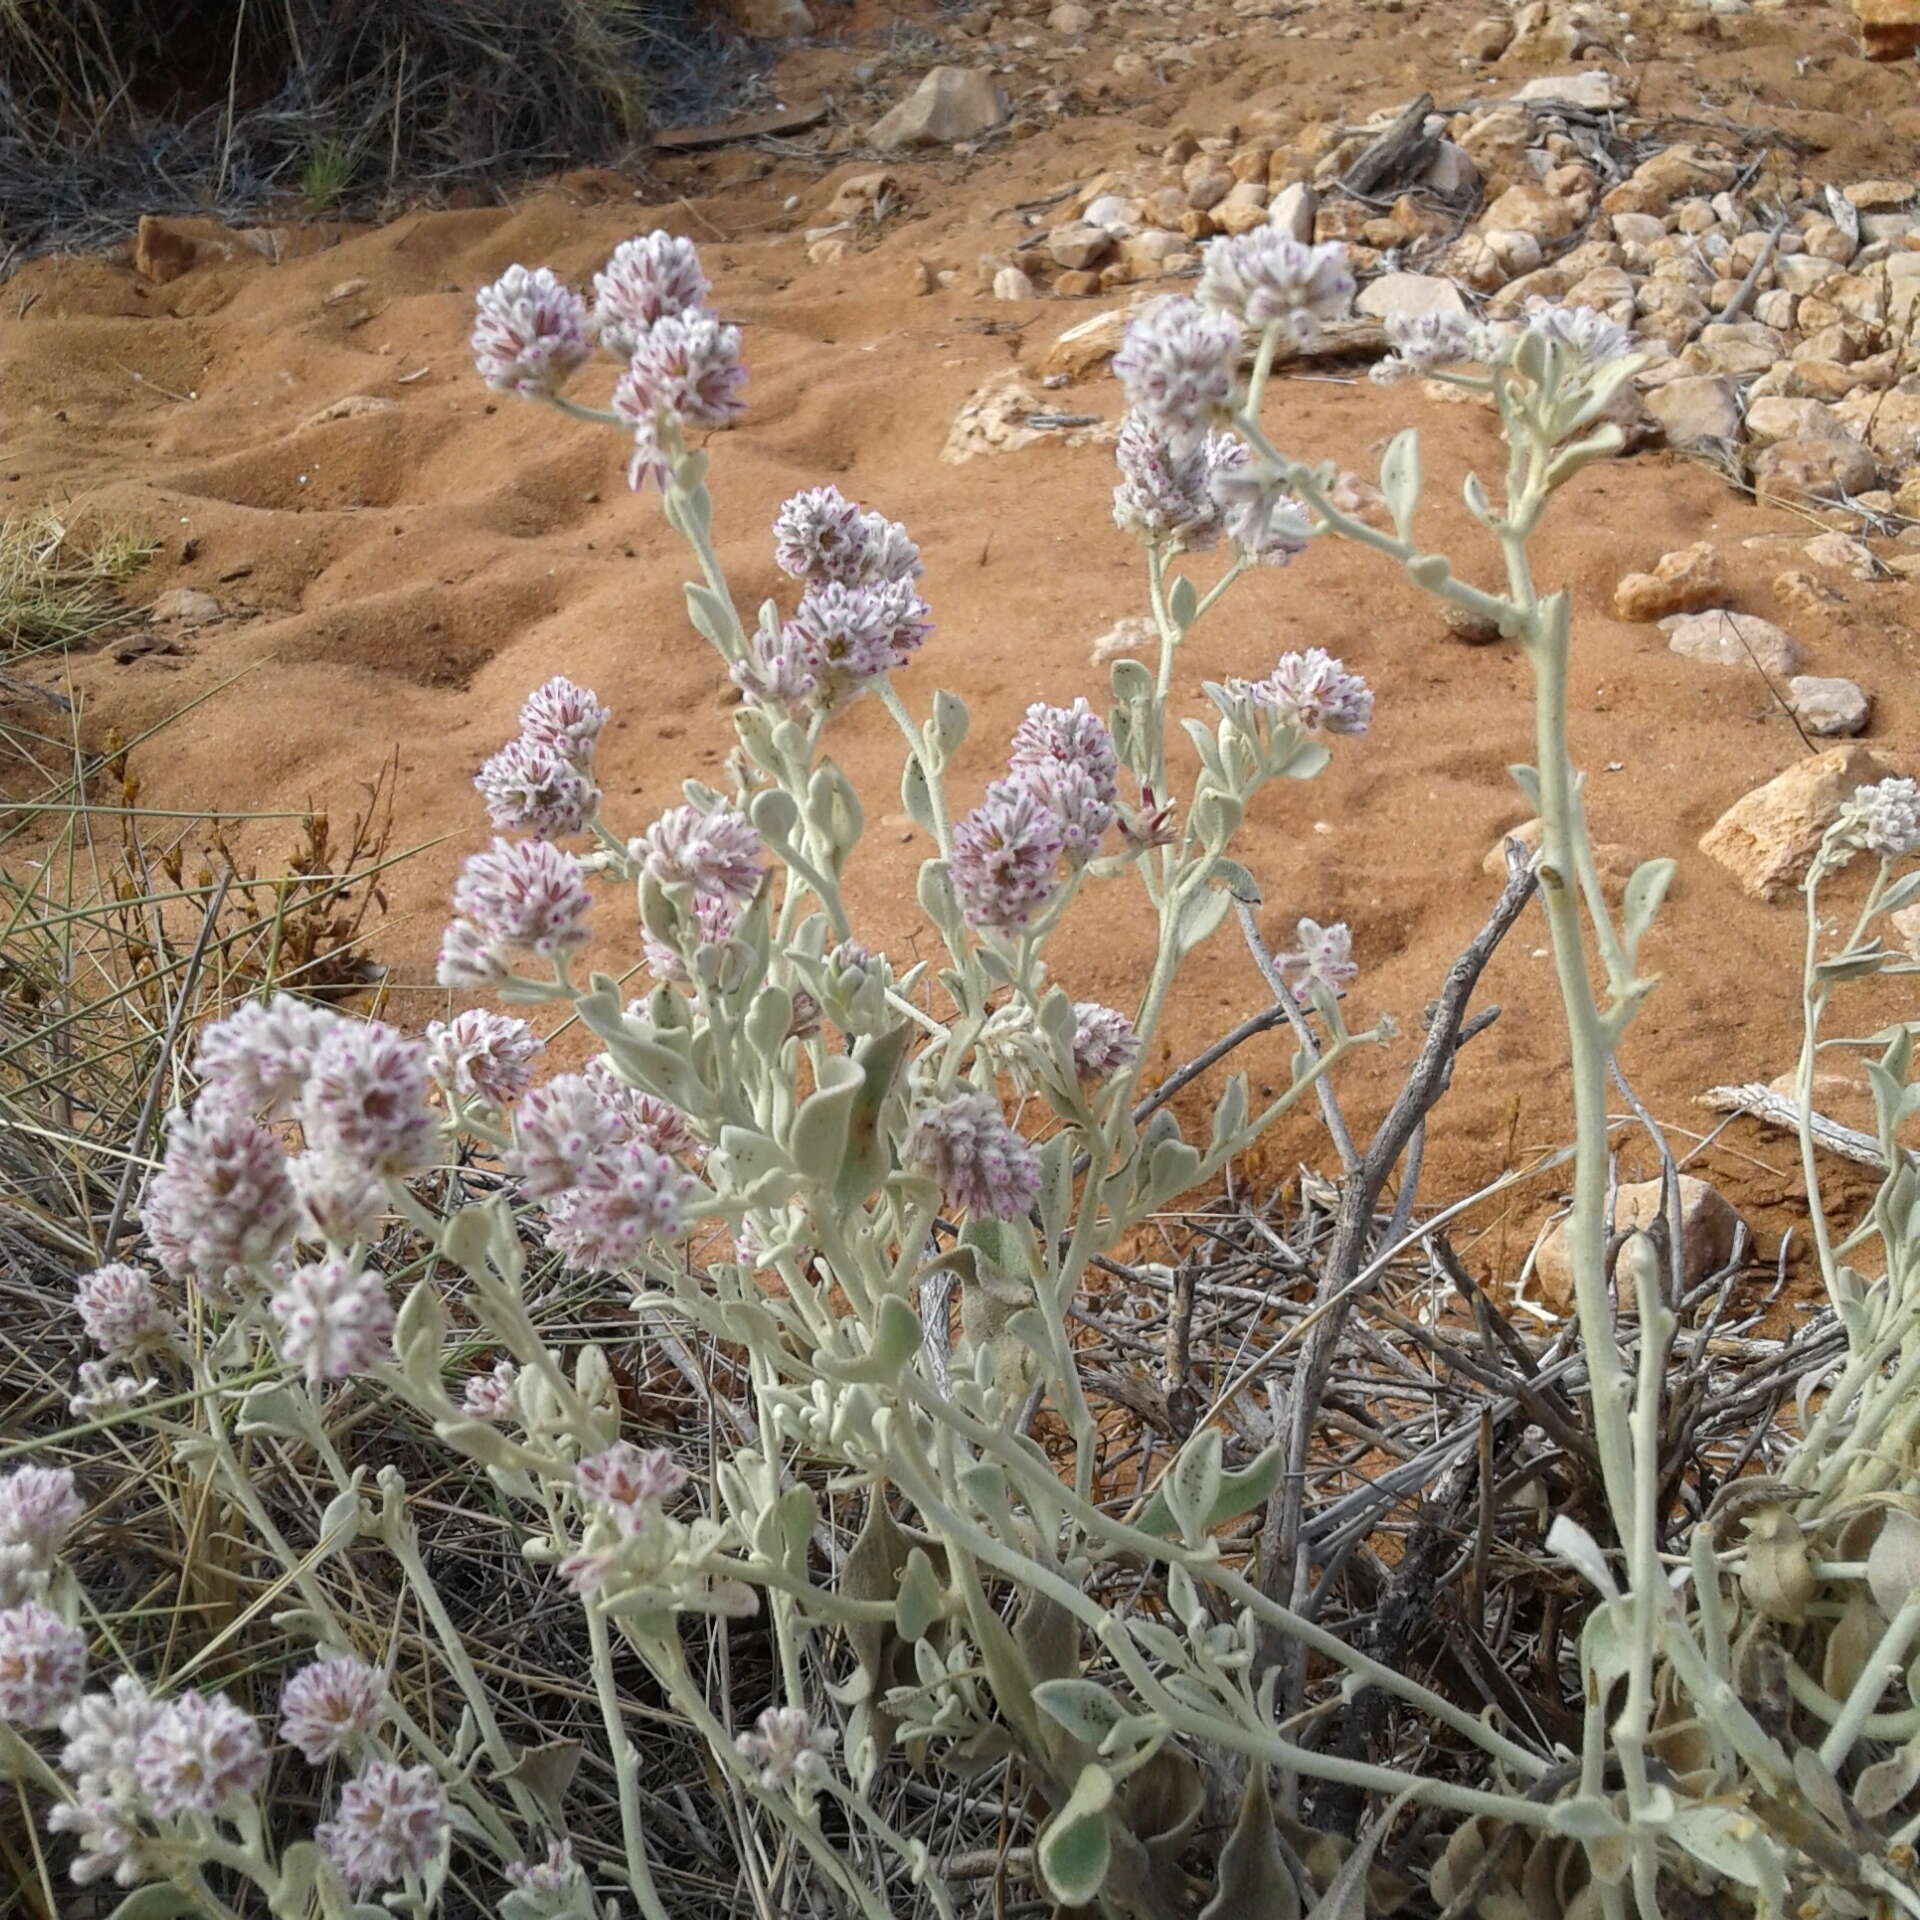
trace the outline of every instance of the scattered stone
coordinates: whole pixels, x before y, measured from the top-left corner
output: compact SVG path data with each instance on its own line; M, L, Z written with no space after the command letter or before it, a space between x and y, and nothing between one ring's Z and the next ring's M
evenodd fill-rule
M1623 577L1615 588L1615 612L1626 621L1650 623L1675 614L1698 612L1723 601L1728 590L1725 569L1719 550L1706 541L1661 556L1651 572L1636 572Z
M980 137L996 128L1007 116L1007 99L985 71L951 66L931 68L914 92L880 119L869 132L869 143L884 153L931 145L947 145Z
M1678 377L1647 393L1643 403L1673 447L1695 447L1712 442L1737 440L1743 420L1739 393L1731 379L1710 374Z
M1765 396L1750 401L1745 420L1746 438L1758 448L1788 440L1850 439L1854 438L1829 406L1814 399Z
M1037 298L1037 289L1031 277L1020 267L1010 264L997 269L993 280L992 291L996 299L1007 301L1022 301Z
M323 297L323 305L336 305L365 293L371 285L371 280L362 276L347 279L335 284Z
M1104 229L1118 238L1134 233L1138 224L1134 204L1118 194L1104 193L1089 201L1082 216L1084 221Z
M841 182L825 210L825 221L832 223L875 216L884 200L899 198L899 177L887 170L868 170L850 176Z
M1461 51L1467 58L1483 64L1493 63L1505 52L1513 37L1513 24L1510 17L1482 19L1473 23L1462 38Z
M1844 596L1831 586L1802 570L1788 570L1777 576L1772 584L1772 591L1777 601L1790 613L1805 615L1825 615L1845 605Z
M346 419L398 411L398 403L391 398L366 394L352 394L341 398L316 412L301 423L301 432Z
M1314 188L1307 181L1295 181L1283 188L1271 199L1267 212L1268 225L1303 245L1313 241L1318 201Z
M1825 832L1855 789L1889 776L1889 771L1870 750L1856 744L1831 750L1800 761L1735 802L1701 839L1700 848L1730 873L1748 893L1771 903L1800 885Z
M1476 646L1493 644L1501 638L1498 622L1452 602L1442 604L1442 622L1453 637L1465 644Z
M1461 147L1449 140L1441 140L1433 158L1420 177L1420 184L1446 201L1457 204L1468 203L1478 192L1481 185L1480 171L1470 155Z
M1871 581L1881 576L1883 570L1873 551L1861 541L1842 531L1830 531L1810 539L1802 549L1806 557L1819 566L1846 573L1856 580Z
M1607 213L1630 212L1663 214L1680 198L1718 193L1731 185L1738 171L1730 159L1697 145L1683 142L1654 155L1638 167L1633 174L1605 195L1600 204Z
M1513 97L1517 102L1528 103L1558 102L1592 111L1608 111L1627 105L1627 96L1614 76L1602 68L1593 67L1574 74L1540 76L1526 82Z
M1871 697L1853 681L1838 677L1794 676L1788 682L1788 702L1797 720L1808 733L1823 737L1852 737L1865 731L1871 714Z
M1055 279L1054 292L1062 298L1087 298L1103 291L1105 283L1102 274L1089 270L1071 270L1060 273Z
M1827 503L1871 489L1878 473L1872 452L1851 439L1785 440L1760 451L1751 464L1757 498L1794 504Z
M1063 4L1055 6L1047 16L1047 26L1051 31L1064 37L1078 37L1091 30L1095 22L1095 16L1091 8L1074 0L1063 0Z
M1140 614L1123 618L1092 643L1089 656L1091 665L1097 669L1104 668L1120 657L1150 660L1157 657L1160 642L1158 630L1152 618Z
M144 215L140 218L134 244L133 263L136 272L153 284L167 284L189 271L195 262L197 248L195 240L158 216Z
M1908 957L1920 962L1920 904L1896 910L1888 917Z
M1468 310L1459 289L1448 277L1408 272L1388 272L1372 280L1360 293L1355 303L1357 312L1380 320L1392 315L1418 316L1432 314L1467 318Z
M1058 266L1068 269L1084 269L1097 265L1114 250L1114 236L1103 226L1083 221L1056 229L1048 236L1046 243L1047 252Z
M1118 350L1127 330L1140 308L1114 308L1089 317L1060 333L1042 362L1042 376L1078 380L1101 366Z
M1743 1224L1733 1206L1710 1184L1689 1174L1677 1176L1682 1287L1689 1291L1726 1267L1733 1258ZM1573 1272L1565 1241L1565 1223L1555 1223L1536 1251L1534 1271L1543 1299L1558 1312L1569 1312L1574 1305ZM1664 1178L1618 1186L1613 1197L1612 1222L1616 1233L1644 1231L1664 1214L1666 1203ZM1623 1313L1635 1310L1630 1266L1621 1261L1615 1271L1618 1302Z
M223 617L223 605L213 596L203 591L182 587L167 590L156 599L149 610L149 617L155 624L203 625Z
M1508 188L1487 207L1479 225L1488 236L1504 232L1522 232L1541 245L1571 233L1578 218L1571 203L1542 184L1521 183Z
M1116 440L1117 427L1104 423L1061 430L1028 425L1029 417L1047 414L1050 404L1019 370L1008 370L985 384L968 399L956 417L939 459L946 464L961 464L980 455L1011 452L1043 440L1072 447Z
M1617 903L1623 897L1626 884L1640 863L1630 849L1618 843L1597 841L1593 847L1595 866L1607 897ZM1482 858L1482 872L1503 879L1506 872L1505 845L1508 840L1517 840L1533 855L1537 856L1543 839L1543 823L1537 816L1501 835Z
M1700 662L1726 666L1757 667L1772 679L1782 679L1798 671L1800 651L1790 636L1770 621L1722 607L1681 617L1667 632L1670 651Z
M1842 189L1843 197L1857 211L1862 213L1889 210L1906 206L1920 190L1912 180L1871 180L1851 184Z

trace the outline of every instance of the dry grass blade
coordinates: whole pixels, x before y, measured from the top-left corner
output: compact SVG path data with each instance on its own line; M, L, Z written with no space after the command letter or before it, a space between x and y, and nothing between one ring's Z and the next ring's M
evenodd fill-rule
M0 518L0 655L73 646L124 619L126 611L119 587L154 552L152 541L128 529L75 525L49 507L31 513Z

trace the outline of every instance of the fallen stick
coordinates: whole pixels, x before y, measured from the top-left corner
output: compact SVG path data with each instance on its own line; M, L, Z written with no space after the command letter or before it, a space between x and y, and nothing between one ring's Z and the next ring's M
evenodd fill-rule
M1699 1097L1699 1104L1715 1112L1745 1114L1785 1130L1798 1131L1799 1115L1795 1101L1760 1082L1711 1088ZM1888 1164L1877 1138L1842 1125L1816 1113L1811 1116L1811 1131L1815 1145L1840 1157L1884 1171ZM1920 1168L1920 1156L1908 1151L1904 1156L1909 1164Z

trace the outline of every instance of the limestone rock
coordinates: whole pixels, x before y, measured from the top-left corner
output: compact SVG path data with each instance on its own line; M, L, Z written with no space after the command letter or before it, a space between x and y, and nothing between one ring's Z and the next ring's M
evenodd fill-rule
M1762 447L1786 440L1853 439L1831 408L1818 400L1766 396L1750 401L1744 425L1749 442Z
M1480 220L1482 231L1489 234L1511 231L1523 232L1543 244L1571 233L1578 219L1570 202L1543 186L1523 183L1509 187L1490 204Z
M1062 268L1078 270L1096 266L1113 251L1113 236L1107 228L1087 221L1080 221L1054 230L1047 238L1046 249L1053 261Z
M997 127L1007 115L1007 99L988 74L980 70L941 65L929 71L914 92L880 119L869 132L870 144L884 153L925 146L946 145L979 137Z
M1881 566L1871 548L1857 538L1841 531L1830 531L1808 540L1802 550L1806 557L1818 566L1842 572L1857 580L1870 581L1882 576Z
M1871 697L1852 680L1839 677L1793 676L1788 683L1787 698L1797 719L1806 732L1820 737L1852 737L1865 731L1871 712Z
M1689 1291L1726 1267L1733 1257L1743 1222L1731 1204L1710 1183L1682 1173L1677 1178L1682 1285ZM1542 1240L1535 1256L1535 1275L1542 1297L1559 1312L1568 1312L1573 1306L1573 1273L1565 1242L1565 1225L1557 1223ZM1644 1231L1664 1214L1666 1200L1664 1179L1620 1185L1613 1195L1612 1223L1615 1233ZM1626 1264L1615 1268L1621 1310L1633 1311L1633 1290Z
M1593 849L1595 864L1605 895L1617 904L1624 895L1626 884L1640 863L1630 849L1618 843L1595 842ZM1505 843L1510 839L1520 842L1531 854L1537 856L1543 837L1543 823L1537 816L1501 835L1482 858L1482 872L1503 880L1506 874Z
M1664 213L1680 198L1718 192L1730 187L1738 172L1731 159L1698 145L1681 143L1654 155L1640 165L1630 177L1605 195L1601 204L1608 213L1627 212Z
M1018 370L1010 370L987 382L970 397L957 415L940 457L944 464L960 464L980 455L1015 451L1043 440L1067 446L1081 446L1117 438L1117 428L1106 424L1060 431L1027 426L1028 416L1048 412L1049 403Z
M1753 895L1767 901L1780 900L1803 880L1826 830L1855 789L1889 776L1889 770L1867 748L1854 744L1800 760L1779 775L1742 797L1703 835L1699 846Z
M1355 303L1358 313L1381 320L1391 315L1421 316L1431 313L1467 318L1468 310L1458 288L1447 277L1407 272L1389 272L1378 277L1362 289Z
M1097 669L1105 669L1115 660L1124 657L1147 661L1157 658L1160 642L1158 629L1150 617L1142 615L1126 616L1092 643L1089 656L1091 665Z
M1267 211L1268 224L1282 234L1302 244L1313 242L1318 199L1312 184L1305 181L1295 181L1283 188L1271 198Z
M1063 331L1050 347L1042 363L1042 374L1049 379L1060 375L1074 381L1097 369L1117 351L1129 326L1141 308L1112 308L1079 322Z
M1096 21L1093 9L1074 0L1063 0L1062 4L1056 5L1047 15L1047 26L1051 31L1064 37L1078 37L1091 30Z
M389 397L358 393L345 396L320 409L302 422L300 430L306 431L342 420L398 411L398 403Z
M1228 235L1243 235L1268 224L1267 198L1264 182L1238 182L1210 212L1217 230Z
M1738 439L1743 415L1738 390L1731 380L1722 376L1698 375L1673 379L1645 395L1645 406L1660 427L1670 445L1677 447L1694 447L1710 442Z
M1009 264L998 269L994 277L992 289L995 299L1007 301L1031 300L1037 297L1037 289L1031 277L1020 267Z
M1773 596L1787 612L1803 615L1825 615L1845 605L1844 596L1831 586L1802 570L1786 570L1772 581Z
M1462 38L1461 51L1466 57L1484 65L1495 61L1505 52L1513 37L1513 23L1509 17L1482 19L1473 23Z
M1718 549L1706 541L1661 556L1652 571L1627 574L1616 586L1614 601L1616 613L1624 620L1650 623L1674 614L1702 611L1724 600L1727 592L1726 570Z
M1793 674L1800 664L1800 651L1790 636L1770 621L1722 607L1685 616L1670 628L1667 642L1672 652L1697 661L1726 666L1757 667L1777 681Z
M1626 95L1617 79L1603 68L1591 67L1577 73L1537 77L1525 83L1513 97L1523 103L1561 102L1592 111L1608 111L1627 105Z
M1829 502L1865 491L1873 485L1878 473L1872 453L1855 441L1846 439L1786 440L1759 451L1752 464L1752 477L1758 498L1797 504Z
M1920 904L1893 911L1888 917L1907 956L1920 962Z

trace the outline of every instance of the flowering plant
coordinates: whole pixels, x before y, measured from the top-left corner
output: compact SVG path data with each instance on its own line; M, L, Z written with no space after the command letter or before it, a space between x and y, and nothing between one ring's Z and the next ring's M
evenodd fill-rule
M782 1872L865 1920L888 1920L898 1882L939 1915L959 1912L952 1876L876 1791L895 1755L954 1784L999 1768L1033 1814L1026 1868L1051 1902L1119 1917L1297 1911L1297 1883L1327 1882L1322 1914L1356 1914L1379 1833L1316 1877L1277 1818L1272 1783L1317 1779L1446 1814L1488 1864L1464 1879L1453 1841L1434 1873L1452 1912L1494 1912L1496 1833L1575 1855L1569 1910L1652 1917L1669 1885L1802 1889L1821 1853L1768 1813L1797 1768L1727 1687L1723 1589L1754 1556L1694 1533L1691 1612L1662 1564L1651 1505L1664 1333L1650 1303L1637 1383L1626 1376L1605 1265L1607 1060L1649 988L1636 960L1670 868L1643 868L1617 921L1600 890L1564 738L1568 601L1535 592L1526 543L1556 488L1618 441L1604 414L1636 364L1616 329L1550 309L1507 329L1400 330L1397 362L1472 385L1496 405L1513 456L1504 501L1467 489L1506 560L1505 591L1476 589L1416 543L1418 446L1402 434L1380 471L1392 532L1339 507L1330 470L1283 456L1262 423L1273 360L1352 297L1342 254L1262 234L1214 245L1198 293L1139 319L1114 364L1129 397L1113 516L1143 543L1158 658L1114 664L1110 705L1031 706L981 804L955 819L945 794L970 719L946 691L917 719L898 685L932 630L909 533L824 486L794 496L773 529L796 604L742 615L716 556L702 435L741 414L741 336L714 316L693 247L657 233L621 246L584 301L546 270L513 269L481 295L473 350L489 385L617 429L697 562L688 615L741 691L729 769L630 838L605 819L594 761L608 709L563 677L540 688L475 782L497 836L460 874L439 978L521 1008L565 1007L598 1047L583 1069L535 1079L543 1043L520 1016L473 1007L415 1037L283 997L245 1006L199 1036L197 1099L174 1116L140 1219L165 1279L121 1263L87 1276L75 1304L101 1354L74 1405L83 1419L149 1421L279 1562L294 1606L275 1619L312 1648L283 1684L279 1732L305 1764L349 1771L306 1840L263 1817L269 1753L257 1720L225 1692L151 1693L129 1672L88 1693L84 1600L62 1549L84 1508L68 1473L27 1465L0 1484L0 1759L55 1800L50 1824L78 1840L74 1872L222 1915L242 1884L277 1917L432 1911L476 1861L505 1881L508 1920L677 1910L651 1848L614 1649L636 1656ZM1310 777L1371 720L1374 692L1324 651L1284 656L1262 680L1207 686L1187 777L1167 749L1183 643L1239 578L1331 536L1372 548L1520 644L1541 685L1539 765L1518 772L1544 819L1538 870L1569 1015L1579 1157L1570 1242L1600 1471L1625 1574L1570 1521L1554 1537L1602 1596L1580 1654L1589 1715L1578 1755L1470 1710L1319 1624L1292 1577L1222 1549L1222 1530L1292 1497L1279 1407L1250 1446L1207 1419L1120 1511L1096 1481L1102 1422L1072 1335L1088 1273L1388 1029L1350 1029L1351 939L1308 919L1271 971L1295 1051L1285 1089L1262 1107L1230 1076L1196 1139L1144 1073L1183 962L1257 886L1228 850L1269 783ZM616 1858L585 1861L566 1814L573 1756L517 1750L422 1558L399 1467L347 1464L333 1418L363 1383L487 1475L528 1562L582 1607L621 1834ZM550 1339L535 1312L533 1240L573 1271L616 1278L654 1338L706 1337L739 1357L749 1397L728 1407L705 1488L671 1451L636 1447L604 1347ZM871 694L900 727L905 809L933 844L917 892L943 957L902 970L861 942L844 894L864 807L826 747L836 715ZM364 1539L398 1566L464 1714L452 1734L421 1723L354 1638L315 1569ZM1473 1757L1473 1773L1418 1772L1301 1737L1276 1642L1355 1692L1378 1688ZM1139 888L1154 954L1133 1008L1081 1002L1054 973L1050 939L1084 895ZM768 1632L776 1697L742 1730L687 1658L695 1624L749 1620ZM334 1486L310 1550L293 1547L235 1450L253 1434L311 1451ZM582 968L596 888L632 888L648 990ZM1654 1710L1675 1689L1720 1720L1701 1779L1686 1787L1652 1756ZM1912 1323L1875 1320L1838 1266L1832 1284L1862 1328L1853 1406ZM565 396L597 344L624 364L607 410ZM1829 1743L1835 1775L1880 1697L1862 1673ZM1862 845L1914 836L1886 795L1856 819ZM1190 1841L1206 1807L1232 1832L1203 1872ZM864 1515L842 1554L822 1518L845 1501ZM1881 1649L1903 1657L1920 1617L1905 1599ZM1230 557L1203 589L1188 559L1226 545ZM1892 1870L1859 1855L1858 1886L1884 1893ZM1640 1300L1660 1296L1640 1241Z

